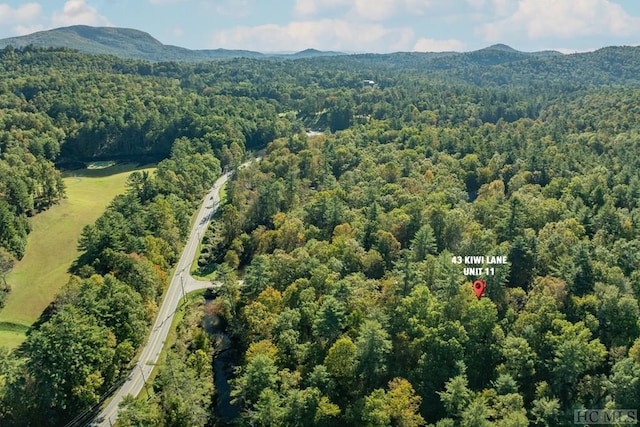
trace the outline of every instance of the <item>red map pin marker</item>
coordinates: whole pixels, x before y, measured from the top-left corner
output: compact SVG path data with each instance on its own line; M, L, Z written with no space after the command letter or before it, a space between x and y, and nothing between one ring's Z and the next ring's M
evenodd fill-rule
M486 288L486 283L482 280L475 280L473 284L473 288L476 295L479 300L482 296Z

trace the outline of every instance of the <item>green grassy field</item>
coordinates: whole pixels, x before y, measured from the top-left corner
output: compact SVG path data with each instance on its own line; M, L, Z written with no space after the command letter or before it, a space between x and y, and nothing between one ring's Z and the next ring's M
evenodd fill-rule
M68 279L67 269L78 255L77 246L78 239L84 226L93 223L103 212L112 199L118 194L124 192L126 179L131 171L136 168L132 165L118 165L116 166L75 171L64 178L67 198L57 205L32 218L32 231L29 236L24 258L18 262L7 278L12 288L5 306L0 312L0 345L15 349L24 339L24 330L36 320Z
M25 334L28 328L26 326L13 323L4 322L0 322L0 345L7 348L12 349L16 347L22 343L25 338Z

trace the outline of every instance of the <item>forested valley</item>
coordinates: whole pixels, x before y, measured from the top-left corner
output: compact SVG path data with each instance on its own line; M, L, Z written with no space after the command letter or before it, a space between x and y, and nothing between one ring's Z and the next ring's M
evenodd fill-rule
M640 49L611 47L587 54L533 57L490 50L452 57L411 54L342 56L291 60L231 59L208 63L153 63L81 54L71 50L30 48L0 50L0 304L8 289L4 276L24 251L30 218L65 197L59 169L95 159L156 159L156 173L132 173L126 194L116 197L100 220L84 229L71 279L15 352L0 351L0 425L63 425L95 403L129 372L130 363L145 338L190 226L191 214L221 171L234 169L256 149L263 159L237 171L226 189L226 201L205 234L198 267L214 269L222 287L206 311L222 318L239 355L230 395L238 413L234 425L283 426L549 426L573 424L574 408L640 408ZM201 329L200 313L188 312L175 344L153 385L155 398L129 400L121 415L121 425L223 425L214 410L216 397L211 362L217 341ZM507 264L482 266L485 274L465 275L457 256L507 256ZM476 277L486 281L486 295L477 299L471 284ZM323 132L310 137L304 129Z

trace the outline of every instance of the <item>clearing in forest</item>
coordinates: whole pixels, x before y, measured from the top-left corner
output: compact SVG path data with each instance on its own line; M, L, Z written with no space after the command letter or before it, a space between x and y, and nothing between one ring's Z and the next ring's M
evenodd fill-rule
M84 226L94 223L115 196L124 192L126 180L130 173L136 169L135 165L130 164L98 168L94 167L69 173L64 179L67 197L58 204L32 218L32 230L28 237L25 255L15 266L6 279L12 288L4 308L0 310L0 345L15 349L24 339L24 333L50 303L69 277L68 268L78 255L77 243Z

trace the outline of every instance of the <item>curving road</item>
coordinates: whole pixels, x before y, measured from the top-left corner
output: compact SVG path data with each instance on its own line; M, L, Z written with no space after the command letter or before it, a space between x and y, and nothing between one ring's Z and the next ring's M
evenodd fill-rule
M115 424L118 416L118 406L126 395L136 396L140 393L156 362L163 348L165 340L170 329L174 314L181 298L188 292L213 286L210 281L199 281L190 276L190 268L198 247L200 240L208 226L209 220L218 207L220 200L220 190L233 173L229 172L221 176L207 194L199 210L188 240L176 268L170 284L167 290L152 330L136 364L128 378L113 396L110 402L99 414L91 424L93 426L104 426L109 427ZM241 166L245 166L248 162Z

